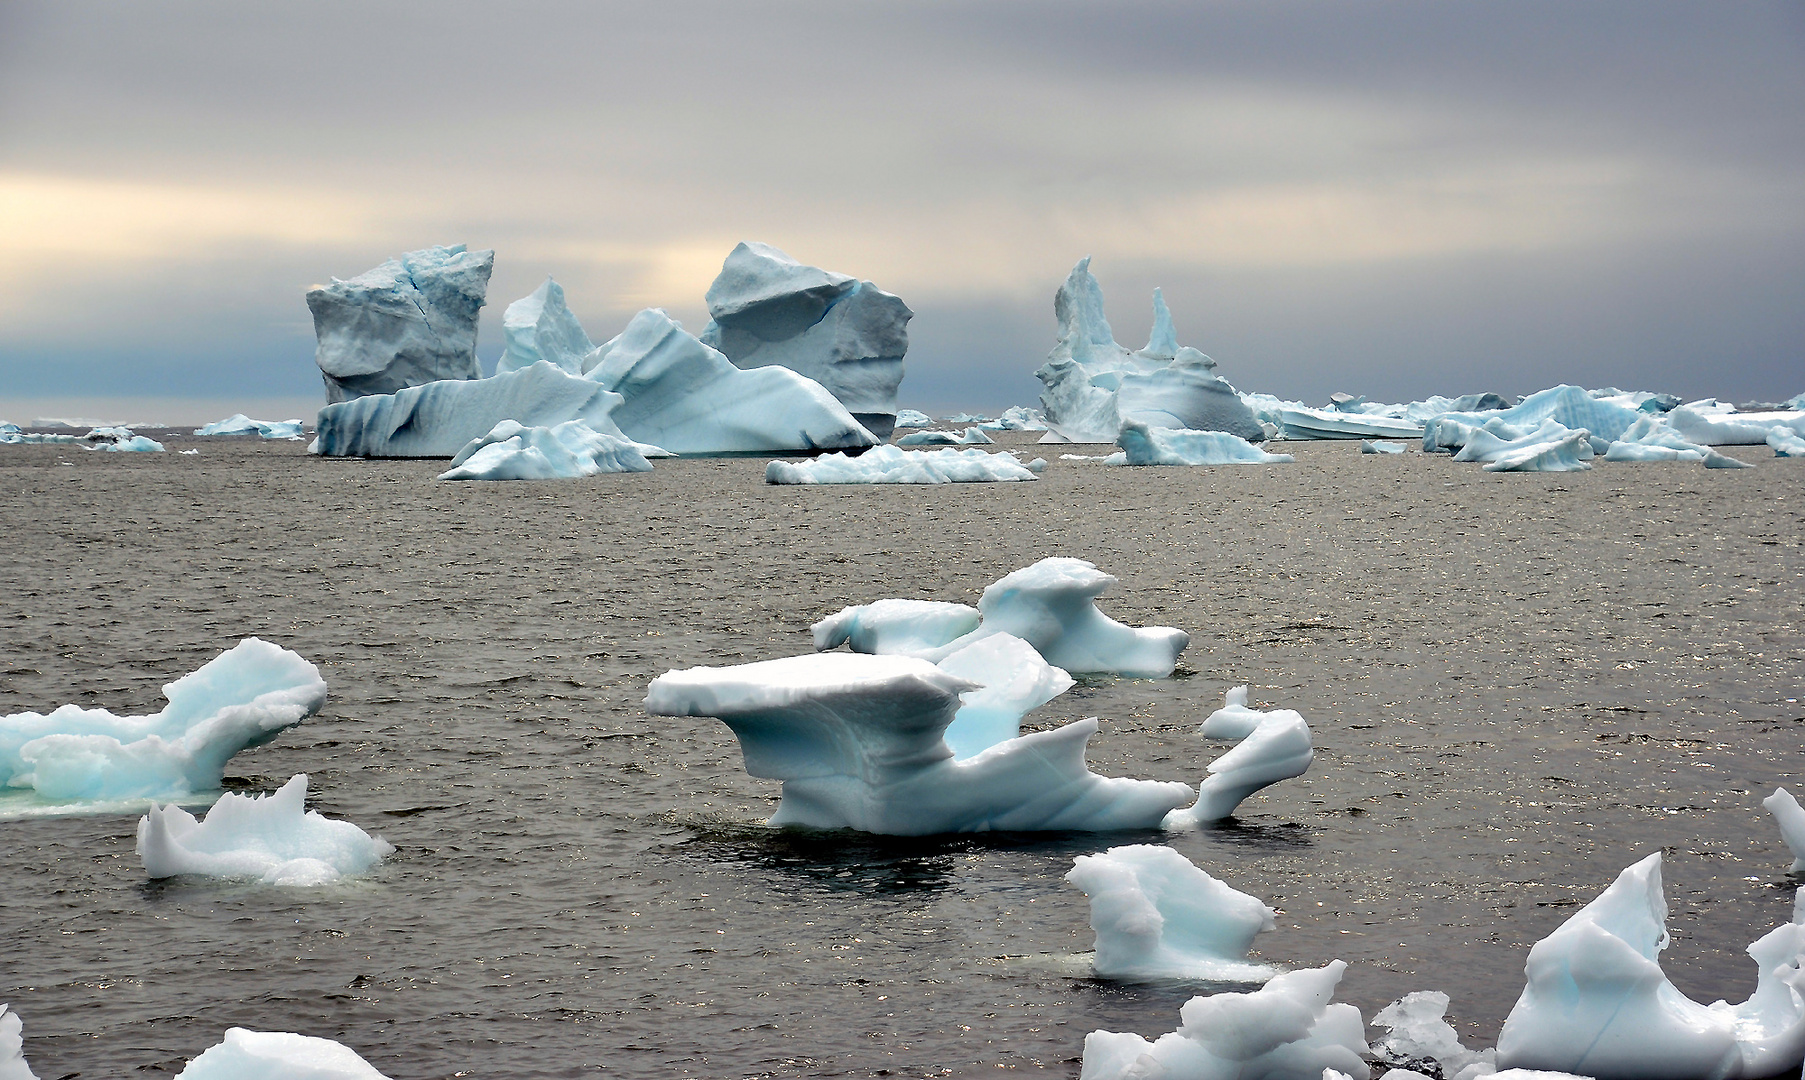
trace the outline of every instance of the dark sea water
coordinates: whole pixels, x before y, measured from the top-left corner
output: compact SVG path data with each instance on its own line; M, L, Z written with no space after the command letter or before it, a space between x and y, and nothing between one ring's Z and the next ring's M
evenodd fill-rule
M762 459L659 461L655 473L540 483L437 483L441 462L317 460L295 444L170 438L169 454L96 454L72 447L0 446L0 714L73 703L141 713L160 707L159 687L254 634L318 663L332 690L322 714L228 765L229 788L265 792L306 771L316 808L386 837L400 850L368 879L314 890L147 877L132 850L136 815L0 820L0 996L24 1018L27 1059L44 1080L171 1073L235 1025L337 1038L392 1078L994 1076L1000 1068L1075 1077L1087 1031L1169 1032L1194 985L1120 985L1083 977L1088 905L1062 878L1075 856L1125 842L1162 842L1283 913L1257 953L1286 967L1350 962L1339 996L1368 1015L1409 990L1442 989L1469 1044L1489 1046L1520 988L1526 950L1642 855L1665 851L1674 980L1694 998L1742 1000L1755 983L1743 946L1790 915L1795 880L1761 798L1781 783L1805 789L1805 463L1736 447L1756 470L1620 464L1567 475L1494 475L1444 457L1362 457L1354 443L1293 445L1294 466L1127 470L1055 459L1036 484L811 488L766 487ZM1099 773L1197 782L1222 747L1193 733L1231 685L1251 683L1250 703L1302 711L1320 748L1310 773L1251 798L1237 821L1203 833L1005 835L902 840L766 829L778 788L744 774L732 735L715 720L648 717L640 706L647 680L671 668L752 661L808 651L808 624L846 604L902 596L973 602L986 583L1049 554L1086 557L1122 580L1101 607L1124 622L1184 627L1193 639L1173 680L1088 680L1032 717L1032 727L1100 715L1090 761Z

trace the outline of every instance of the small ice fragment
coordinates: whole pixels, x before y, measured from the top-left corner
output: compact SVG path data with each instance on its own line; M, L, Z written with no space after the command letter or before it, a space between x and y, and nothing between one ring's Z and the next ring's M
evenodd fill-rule
M22 1045L22 1021L16 1013L11 1012L6 1004L0 1002L0 1080L38 1080L29 1067L24 1055Z
M1773 794L1763 800L1762 804L1774 818L1784 841L1794 856L1789 872L1798 873L1805 870L1805 811L1785 787L1778 787Z
M257 434L260 438L299 441L303 436L303 423L299 418L282 421L270 421L253 419L239 412L227 418L207 424L192 433L196 436L206 437ZM194 451L181 451L188 454Z
M653 467L646 459L646 452L663 453L658 448L640 445L619 435L596 431L581 420L572 420L553 426L525 426L513 420L502 420L487 434L470 442L452 460L452 468L437 477L441 480L523 480L566 479L606 473L651 471Z
M1235 890L1199 868L1173 849L1160 845L1131 845L1112 848L1100 854L1078 856L1065 879L1086 893L1090 901L1090 923L1095 933L1095 974L1108 978L1175 978L1254 982L1265 981L1275 973L1270 966L1247 961L1247 952L1257 934L1274 928L1275 912L1256 897Z
M1123 451L1106 459L1109 463L1136 466L1218 466L1223 465L1289 463L1295 460L1292 455L1267 453L1239 436L1223 431L1203 431L1154 427L1131 420L1123 423L1116 441Z
M193 1058L175 1080L388 1080L350 1048L331 1040L283 1032L258 1032L236 1027L227 1030L222 1041Z
M1402 454L1406 451L1406 447L1400 443L1382 440L1361 440L1361 454L1380 454L1391 455Z
M1408 994L1380 1010L1371 1021L1372 1025L1388 1029L1389 1034L1373 1043L1374 1052L1383 1059L1393 1061L1417 1061L1431 1059L1440 1065L1440 1075L1451 1078L1474 1064L1495 1065L1496 1050L1472 1051L1462 1045L1454 1028L1444 1019L1450 1000L1447 994L1436 991L1419 991Z
M258 879L265 884L303 886L322 884L365 872L395 850L391 844L371 836L349 821L326 819L316 811L304 811L308 782L306 774L297 774L273 794L258 797L226 792L215 802L202 822L175 805L153 806L138 824L136 849L152 879L181 875Z
M1208 765L1209 776L1201 783L1195 805L1169 814L1162 827L1173 830L1193 828L1231 816L1242 801L1263 787L1305 774L1314 756L1311 730L1300 714L1291 710L1256 711L1246 708L1244 691L1238 703L1232 690L1225 707L1205 721L1206 734L1234 738L1232 732L1243 731L1238 744ZM1250 730L1245 730L1254 717L1259 717Z
M865 605L851 606L813 624L811 628L816 651L825 651L846 643L853 652L918 656L937 650L977 628L981 617L978 610L967 605L936 601L905 599L884 599Z
M827 454L800 462L773 461L767 466L766 481L772 484L941 484L948 483L1033 481L1039 477L1011 454L948 447L931 451L910 451L888 443L854 456L841 453Z

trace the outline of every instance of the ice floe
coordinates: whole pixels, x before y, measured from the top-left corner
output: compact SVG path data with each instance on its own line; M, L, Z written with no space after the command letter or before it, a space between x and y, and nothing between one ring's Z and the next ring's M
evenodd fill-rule
M1229 432L1150 427L1138 421L1129 420L1122 423L1116 442L1122 452L1105 458L1107 464L1138 466L1216 466L1221 465L1291 463L1296 459L1290 455L1269 453Z
M256 879L268 885L317 886L366 872L395 850L393 846L348 821L328 819L304 808L309 778L299 773L275 792L264 796L223 793L200 821L176 805L153 806L138 824L136 850L151 879L183 875Z
M1597 398L1583 388L1564 384L1529 395L1510 409L1444 413L1426 420L1422 446L1425 451L1458 450L1473 430L1488 427L1494 433L1507 429L1520 435L1536 430L1549 419L1570 430L1582 430L1608 443L1617 439L1646 413L1615 400Z
M1202 783L1194 806L1174 811L1163 824L1168 829L1192 828L1228 818L1254 791L1305 774L1314 757L1312 732L1303 717L1293 710L1259 711L1246 706L1247 687L1239 686L1227 692L1225 706L1206 719L1199 733L1207 737L1237 741L1237 745L1208 765L1208 776Z
M1090 902L1090 923L1095 933L1094 973L1100 977L1124 979L1180 978L1228 982L1263 982L1275 973L1271 966L1247 961L1247 954L1257 934L1275 928L1275 912L1256 897L1231 888L1164 845L1130 845L1111 848L1100 854L1078 856L1064 879L1086 893Z
M316 667L296 654L254 637L245 639L197 670L163 687L166 707L153 715L132 717L67 704L48 714L29 712L0 716L0 786L34 790L41 800L59 804L99 804L144 798L171 800L218 788L226 761L242 750L263 744L317 712L326 700L327 688Z
M500 374L523 369L543 360L572 375L581 375L583 361L596 347L567 305L563 288L549 277L533 293L508 305L502 323L506 345L503 355L498 359L495 373Z
M1756 992L1742 1005L1701 1005L1685 997L1663 974L1657 956L1669 943L1659 852L1625 869L1605 891L1532 948L1526 966L1527 985L1499 1034L1497 1063L1500 1067L1561 1070L1607 1080L1678 1080L1705 1077L1765 1077L1798 1070L1805 1057L1805 977L1805 889L1798 892L1792 920L1765 935L1747 948L1758 967Z
M223 1040L191 1060L175 1080L388 1080L351 1048L328 1039L283 1032L260 1032L236 1027L226 1030Z
M1373 1043L1372 1049L1382 1060L1413 1063L1434 1062L1440 1075L1448 1080L1454 1080L1470 1070L1474 1073L1491 1073L1495 1067L1496 1049L1470 1050L1460 1042L1456 1030L1444 1019L1450 1000L1447 994L1436 991L1420 991L1411 993L1381 1009L1371 1020L1372 1026L1385 1028L1388 1032Z
M498 423L487 435L470 442L451 461L452 468L437 477L442 480L528 480L574 478L602 473L643 472L653 469L645 452L662 453L659 448L642 446L620 436L596 431L579 419L550 427L527 427L509 419Z
M299 440L303 437L303 421L299 419L280 421L256 420L242 413L238 413L224 419L206 424L192 433L196 436L233 436L254 434L264 439Z
M1327 1069L1360 1080L1370 1077L1362 1018L1355 1006L1331 1001L1347 964L1338 959L1321 968L1287 972L1274 976L1256 991L1193 997L1180 1009L1180 1027L1151 1042L1136 1034L1094 1031L1085 1039L1080 1080L1140 1080L1158 1077L1173 1080L1302 1080L1324 1076Z
M900 437L895 441L895 445L904 447L927 446L988 445L994 442L981 427L967 427L963 434L954 432L935 430L919 430Z
M0 1080L39 1080L29 1068L23 1052L22 1041L22 1022L17 1014L10 1011L6 1003L0 1003Z
M895 444L883 444L855 456L836 452L801 461L770 461L765 474L769 484L928 484L1026 481L1039 479L1033 462L1025 464L1009 453L947 447L930 451L905 450Z
M1797 873L1805 871L1805 810L1785 787L1778 787L1773 794L1764 799L1762 804L1772 815L1786 845L1795 858L1788 872Z
M1046 418L1041 410L1023 406L1011 406L995 419L981 422L979 426L988 430L1029 431L1046 431Z
M441 380L477 380L482 375L476 354L477 323L494 263L494 251L469 252L462 244L409 252L359 276L310 289L306 297L316 331L316 362L322 373L328 404L372 394L381 395Z

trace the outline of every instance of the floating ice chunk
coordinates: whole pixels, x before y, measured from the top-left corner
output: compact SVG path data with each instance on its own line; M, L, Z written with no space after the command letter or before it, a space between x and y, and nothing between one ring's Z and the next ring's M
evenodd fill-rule
M1786 788L1778 787L1773 794L1763 800L1762 804L1773 816L1787 846L1795 857L1789 872L1798 873L1805 870L1805 811Z
M928 428L933 426L935 422L933 418L924 413L911 409L900 409L893 428Z
M1014 406L1007 409L996 419L983 422L980 427L990 430L1032 431L1046 431L1045 416L1040 410L1021 406Z
M1789 428L1777 427L1769 431L1765 441L1775 452L1777 457L1805 457L1805 436Z
M303 436L303 422L299 419L280 421L255 420L242 413L238 413L222 420L212 422L194 431L194 436L230 436L255 434L264 439L300 440Z
M1314 757L1311 731L1301 715L1291 710L1258 711L1246 707L1246 686L1229 690L1225 706L1206 719L1201 733L1209 737L1239 739L1239 744L1208 765L1208 776L1200 786L1198 798L1192 807L1174 811L1163 824L1166 829L1188 829L1230 817L1241 802L1263 787L1305 774Z
M1406 451L1406 447L1399 443L1380 440L1362 440L1361 445L1362 454L1380 454L1389 455L1402 454Z
M1793 410L1740 413L1729 407L1712 408L1695 401L1679 407L1666 414L1667 421L1675 431L1690 441L1707 446L1765 444L1770 434L1776 431L1787 431L1796 436L1805 435L1805 411Z
M987 445L995 442L980 427L968 427L963 434L937 430L928 430L914 431L897 439L894 445L907 447L933 445L940 446L965 445Z
M1509 409L1500 411L1480 410L1448 413L1426 420L1422 448L1426 451L1453 450L1463 446L1465 433L1496 420L1519 432L1531 431L1550 419L1569 429L1582 429L1609 442L1617 439L1645 414L1638 409L1596 398L1579 386L1561 385L1531 395Z
M1527 985L1499 1034L1499 1066L1566 1070L1606 1080L1661 1080L1703 1077L1770 1076L1799 1068L1805 1053L1805 973L1799 968L1805 945L1805 889L1795 903L1793 919L1748 947L1758 966L1758 989L1743 1005L1700 1005L1683 996L1667 979L1656 958L1669 942L1661 876L1661 857L1658 852L1624 870L1604 892L1532 948L1526 966Z
M980 639L943 657L936 666L943 671L971 682L981 688L961 693L961 706L943 736L957 759L966 759L993 746L1019 736L1021 719L1030 711L1056 698L1075 684L1068 672L1047 663L1030 644L1010 634L996 634Z
M16 1013L10 1012L6 1004L0 1002L0 1080L39 1080L31 1071L24 1056L22 1045L22 1022Z
M473 440L481 439L499 423L510 420L527 427L548 427L579 419L594 431L625 438L611 417L622 398L588 379L569 374L544 361L523 369L478 380L448 380L410 387L389 395L368 395L322 408L317 417L317 435L309 451L326 456L395 457L452 457Z
M329 405L371 394L381 395L441 380L474 380L482 377L476 354L477 323L494 262L494 251L470 252L460 245L413 251L358 276L309 289L307 299L317 333L316 362L322 373Z
M1320 1077L1329 1069L1355 1080L1367 1080L1371 1071L1362 1056L1368 1053L1361 1014L1352 1005L1332 1002L1333 992L1347 966L1338 959L1322 968L1287 972L1273 977L1258 991L1193 997L1180 1009L1180 1027L1151 1043L1136 1034L1093 1031L1085 1040L1081 1080L1138 1080L1157 1077L1173 1080L1248 1080Z
M1098 611L1094 600L1118 581L1087 561L1066 557L1050 557L1009 574L987 587L980 599L981 624L977 630L945 647L949 653L989 634L1008 633L1027 641L1050 663L1071 672L1115 674L1159 679L1170 675L1190 638L1184 631L1168 627L1133 628L1117 622Z
M1291 455L1267 453L1236 435L1221 431L1199 431L1151 427L1131 419L1123 423L1116 441L1123 453L1107 458L1108 463L1131 465L1198 466L1287 463L1295 461Z
M87 449L110 452L164 452L165 448L162 444L145 436L137 435L126 427L101 427L95 429L81 439Z
M643 450L658 452L658 448L643 447L622 437L595 431L580 419L549 427L526 427L512 420L503 420L486 435L466 445L452 460L452 468L437 477L442 480L526 480L572 478L605 473L652 471Z
M48 714L28 712L0 717L0 786L33 789L43 798L59 803L140 798L173 799L218 788L226 761L239 751L262 744L317 712L325 703L327 688L316 667L294 653L253 637L220 654L201 668L163 687L168 706L151 716L121 717L108 711L66 705Z
M191 875L225 878L253 878L273 885L312 886L367 872L395 849L348 821L326 819L316 811L305 811L308 776L300 773L267 797L223 793L201 821L175 805L154 805L138 824L136 849L150 878Z
M1703 463L1706 469L1733 469L1754 468L1753 464L1718 452L1714 449L1710 449L1707 453Z
M581 374L581 362L596 347L566 304L564 289L549 276L532 294L507 305L502 324L507 347L495 366L497 374L523 369L543 359L572 375Z
M713 716L725 722L738 737L749 774L783 781L783 797L769 824L852 829L891 835L924 835L955 832L1150 828L1191 796L1185 784L1099 777L1085 767L1085 746L1098 724L1093 718L1009 740L962 762L954 759L942 736L960 706L960 694L979 687L917 658L829 652L723 668L702 667L665 673L649 685L645 708L654 715Z
M991 453L973 448L962 450L949 447L931 451L913 451L885 443L855 457L842 453L827 454L800 462L771 461L767 466L766 481L772 484L927 484L1024 481L1037 479L1036 472L1008 453Z
M1610 444L1604 456L1607 461L1620 462L1676 461L1702 462L1713 452L1710 448L1687 440L1660 416L1646 416L1638 420L1617 439Z
M1238 741L1253 733L1270 714L1247 706L1248 686L1242 685L1230 689L1225 693L1225 705L1208 716L1198 732L1209 738Z
M1589 460L1594 456L1589 431L1570 429L1553 420L1544 420L1537 427L1525 432L1500 418L1494 418L1467 432L1464 443L1454 455L1455 461L1479 461L1487 471L1565 472L1590 469Z
M1065 879L1086 893L1090 900L1090 922L1096 936L1094 970L1099 977L1128 979L1177 978L1235 982L1263 982L1275 973L1270 966L1247 961L1247 953L1257 934L1275 928L1275 912L1256 897L1235 890L1199 868L1173 849L1158 844L1114 847L1101 854L1078 856Z
M883 599L867 605L845 607L837 613L813 624L811 628L815 649L825 651L846 643L854 652L913 656L924 656L975 630L981 619L979 611L967 605L936 601L905 599Z
M1390 1033L1373 1043L1373 1051L1385 1060L1414 1062L1429 1059L1440 1065L1439 1074L1451 1080L1473 1065L1495 1066L1496 1050L1472 1051L1462 1045L1455 1030L1444 1018L1450 1002L1449 996L1438 991L1419 991L1411 993L1381 1009L1372 1019L1371 1025L1385 1028Z
M1285 403L1280 410L1280 421L1284 438L1292 440L1347 439L1378 437L1415 439L1422 436L1424 428L1422 423L1403 418L1370 413L1347 412L1339 409L1324 409Z
M328 1039L281 1032L258 1032L236 1027L227 1030L221 1043L207 1049L188 1063L175 1080L388 1080L349 1047Z

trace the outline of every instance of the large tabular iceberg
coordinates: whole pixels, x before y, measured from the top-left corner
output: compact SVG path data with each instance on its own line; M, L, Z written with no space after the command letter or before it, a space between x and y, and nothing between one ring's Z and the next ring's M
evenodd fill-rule
M579 419L550 427L526 427L510 419L498 423L488 434L466 445L452 460L452 468L437 477L442 480L525 480L574 478L604 473L652 471L644 451L662 452L657 448L640 446L622 436L598 432Z
M1008 740L966 760L956 760L942 736L961 705L960 694L980 687L914 657L825 653L722 668L703 667L669 672L650 683L645 706L654 715L709 716L723 720L739 738L748 773L784 782L782 800L770 824L853 829L891 835L923 835L953 832L1151 828L1191 797L1185 784L1096 776L1085 765L1085 748L1098 723L1089 719Z
M317 341L316 362L322 372L328 404L372 394L380 395L440 380L476 380L482 375L476 354L477 322L494 262L494 251L471 252L458 245L413 251L354 278L311 288L306 298L314 320Z
M1180 1009L1180 1027L1151 1043L1137 1034L1094 1031L1085 1040L1080 1080L1315 1080L1330 1070L1361 1080L1370 1077L1362 1017L1353 1005L1332 1002L1333 993L1347 965L1338 959L1322 968L1287 972L1273 977L1258 991L1193 997Z
M0 717L0 785L34 790L41 798L59 803L148 798L171 800L218 788L226 761L239 751L262 744L320 710L328 689L314 666L296 654L256 638L247 638L194 672L162 687L168 705L155 715L122 717L105 710L66 705L48 714L28 712Z
M1805 810L1785 787L1778 787L1773 794L1764 799L1762 804L1774 818L1785 843L1795 858L1789 872L1798 873L1805 870Z
M566 304L564 290L550 276L533 294L509 304L504 313L503 326L506 348L496 367L496 375L523 369L544 360L571 374L581 374L583 359L596 348Z
M1169 829L1193 828L1230 817L1241 802L1255 792L1280 781L1304 775L1314 758L1312 734L1303 717L1293 710L1260 711L1246 707L1247 686L1239 686L1227 692L1225 707L1208 717L1199 732L1207 737L1238 741L1236 746L1208 765L1209 777L1202 783L1194 806L1172 812L1163 824Z
M801 264L774 246L744 241L733 249L705 296L711 318L700 339L724 354L738 367L748 369L780 364L820 384L849 410L856 420L881 441L889 438L897 419L896 397L908 345L907 324L913 313L902 300L868 282Z
M225 419L206 424L192 433L196 436L230 436L255 434L264 439L300 440L303 436L303 422L299 419L280 421L257 420L239 412Z
M772 461L767 465L766 482L773 484L928 484L1027 481L1038 479L1035 471L1008 452L992 453L977 449L960 450L949 447L931 451L910 451L886 443L853 457L843 453L827 454L801 462Z
M222 1041L191 1060L175 1080L388 1080L352 1049L332 1040L283 1032L259 1032L235 1027L227 1030Z
M388 842L371 836L349 821L326 819L316 811L305 811L308 776L300 773L267 797L223 793L201 821L175 805L153 806L138 824L136 849L151 879L182 875L256 879L266 884L296 886L320 885L365 872L395 850Z
M1178 346L1169 311L1158 289L1154 297L1155 323L1147 347L1134 353L1117 344L1105 316L1100 286L1088 270L1089 257L1078 262L1054 298L1061 339L1036 374L1043 384L1041 401L1049 434L1042 441L1114 443L1124 421L1134 420L1153 427L1227 432L1251 441L1263 440L1267 433L1230 385L1212 372L1216 362L1194 348Z
M1695 1080L1701 1078L1767 1077L1798 1070L1805 1059L1805 993L1805 889L1796 898L1793 921L1768 933L1747 948L1759 967L1757 991L1742 1005L1701 1005L1685 997L1662 973L1657 954L1669 944L1659 852L1624 870L1604 892L1532 948L1526 966L1527 985L1499 1034L1498 1066L1561 1070L1607 1080Z
M22 1041L22 1022L16 1013L10 1012L6 1004L0 1002L0 1080L39 1080L31 1071L23 1054Z
M1215 466L1220 465L1290 463L1296 460L1291 455L1269 453L1229 432L1150 427L1137 421L1130 420L1123 423L1116 442L1123 452L1108 457L1105 463L1135 466Z
M1160 845L1131 845L1112 848L1101 854L1078 856L1065 879L1086 893L1090 901L1090 922L1095 934L1094 973L1103 978L1140 979L1179 978L1231 982L1263 982L1275 973L1270 966L1247 961L1247 953L1256 935L1275 928L1275 912L1254 896L1237 891L1203 871L1173 849Z

